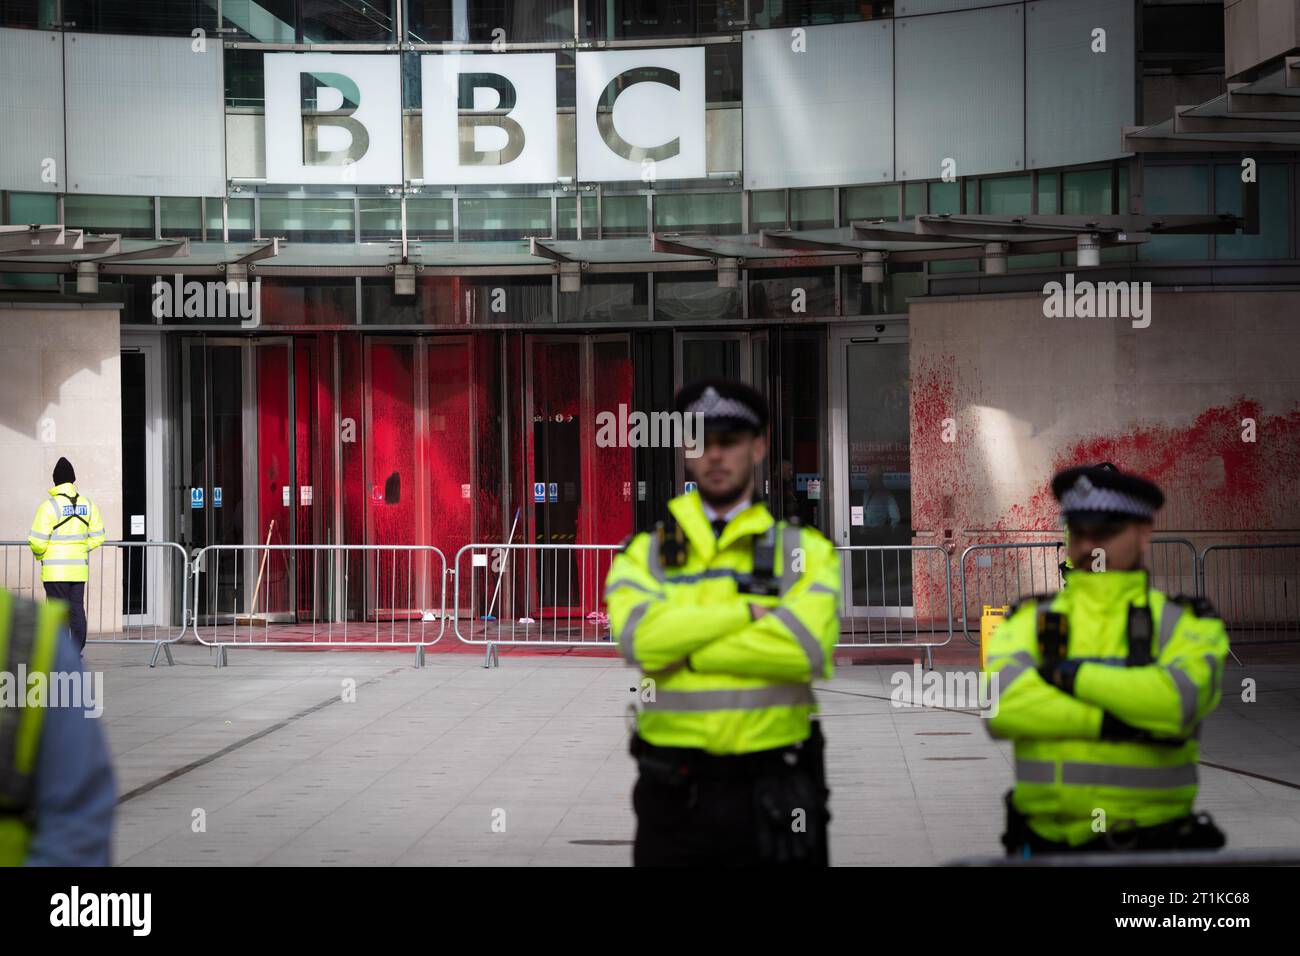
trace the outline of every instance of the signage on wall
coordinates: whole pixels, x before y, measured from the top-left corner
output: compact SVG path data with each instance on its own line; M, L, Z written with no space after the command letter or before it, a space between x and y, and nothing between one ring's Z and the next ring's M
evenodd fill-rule
M545 482L534 482L534 503L546 503L546 486Z
M403 183L402 83L400 54L268 53L264 55L266 181L273 184L396 185ZM556 55L552 53L421 55L423 182L434 185L552 183L558 179ZM578 52L576 56L577 175L581 181L645 181L704 178L707 174L705 135L705 50L699 47Z
M204 507L204 489L201 487L195 487L191 489L190 505L192 509L200 509Z
M697 483L693 481L685 481L685 492L690 493L696 491Z
M222 507L222 486L216 486L213 488L212 499L212 506L214 509Z
M558 484L554 482L548 484L548 497L549 503L554 503L558 502Z

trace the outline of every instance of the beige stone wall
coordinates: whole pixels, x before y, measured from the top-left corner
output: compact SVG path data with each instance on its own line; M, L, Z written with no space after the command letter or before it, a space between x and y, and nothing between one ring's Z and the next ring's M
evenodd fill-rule
M1155 293L1149 327L1140 330L1124 319L1046 318L1041 295L938 299L910 304L913 521L918 543L950 543L956 577L962 550L972 544L1059 539L1059 521L1049 485L1053 473L1068 466L1106 460L1148 476L1165 490L1168 501L1156 524L1157 535L1189 538L1197 552L1210 544L1300 542L1300 293L1234 292ZM1054 590L1054 554L989 552L979 565L973 555L967 563L974 593ZM1221 553L1208 574L1233 579L1246 575L1270 602L1294 587L1295 551L1251 552L1251 566L1240 565L1242 552ZM1167 546L1162 587L1189 592L1195 587L1191 554ZM1206 585L1221 606L1230 602L1223 585ZM955 425L955 441L944 442L944 420ZM1246 419L1255 422L1255 442L1245 441Z
M27 589L40 578L25 542L35 509L51 485L51 471L60 456L67 457L77 471L78 489L100 507L109 540L122 537L122 482L120 342L118 311L114 308L76 304L55 308L0 302L0 475L0 539L24 541L20 547L5 546L0 571L5 586ZM112 596L118 593L113 555L105 554L103 561L92 560L92 576L97 578L88 589L88 619L91 631L117 629L118 615ZM99 594L105 595L101 610ZM34 591L43 594L38 582Z

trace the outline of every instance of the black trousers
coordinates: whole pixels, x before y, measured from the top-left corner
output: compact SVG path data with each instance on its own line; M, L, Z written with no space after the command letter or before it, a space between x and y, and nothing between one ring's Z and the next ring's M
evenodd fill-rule
M47 598L63 600L70 605L70 628L73 639L79 652L84 651L87 635L87 626L85 610L85 582L43 582Z
M736 757L712 757L701 752L656 748L634 737L633 752L638 758L640 774L632 798L638 822L633 855L635 866L775 866L816 867L828 865L828 791L824 784L819 733L816 749L795 747Z

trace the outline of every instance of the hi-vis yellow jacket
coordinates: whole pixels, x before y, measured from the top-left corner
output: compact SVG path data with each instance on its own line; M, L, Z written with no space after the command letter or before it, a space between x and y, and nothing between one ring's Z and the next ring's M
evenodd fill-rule
M716 539L696 492L674 498L668 505L688 543L684 566L666 567L657 534L639 533L612 562L604 591L613 635L625 660L644 671L638 733L653 745L701 749L714 754L738 754L783 747L808 737L811 714L816 710L811 681L831 677L833 648L839 637L840 563L831 543L815 530L775 522L761 502L736 515ZM747 594L737 588L754 569L753 544L774 529L773 595ZM756 622L750 619L749 603L773 608Z
M1066 571L1067 586L1054 596L1024 602L993 632L986 659L986 671L999 674L997 714L988 720L991 735L1015 740L1016 783L1012 801L1033 830L1048 840L1078 845L1125 826L1153 826L1190 814L1197 791L1198 736L1201 721L1218 705L1228 638L1224 625L1203 605L1169 598L1150 587L1146 571L1098 572ZM1065 661L1078 661L1071 693L1041 676L1040 629L1051 630L1051 621L1039 614L1046 610L1062 615L1067 629ZM1150 608L1150 662L1138 663L1130 656L1129 605Z
M43 706L5 707L0 716L0 780L0 866L19 866L25 860L32 835L30 815L34 773L40 748L46 710ZM0 671L13 675L23 667L29 680L38 672L48 678L54 666L59 633L68 621L68 607L64 601L29 601L0 588ZM17 694L27 694L27 686L17 688Z
M87 498L78 496L73 483L63 483L49 489L49 497L38 506L29 535L29 544L34 555L42 561L42 580L48 582L84 582L88 580L88 553L104 543L105 533L102 517L96 505Z

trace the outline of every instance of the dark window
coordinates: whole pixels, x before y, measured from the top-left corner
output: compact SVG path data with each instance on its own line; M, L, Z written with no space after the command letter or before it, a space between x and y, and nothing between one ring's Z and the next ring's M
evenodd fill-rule
M573 38L573 0L467 0L467 17L460 23L454 13L456 3L452 0L410 0L407 13L409 38L414 42L436 43L446 41L480 43L489 43L499 38L506 43L558 41Z
M215 4L201 0L63 0L63 22L74 24L77 31L170 36L189 36L195 28L203 29L210 37L217 25ZM54 7L53 2L39 4L43 7Z
M681 36L738 31L743 28L737 25L745 17L744 0L614 0L606 2L587 3L585 28L586 36L609 39L667 36Z
M52 29L56 27L56 5L48 0L0 0L0 27Z
M708 321L740 318L740 288L720 288L715 272L698 273L658 273L655 278L655 320L694 321Z
M625 275L589 275L583 274L581 291L576 293L560 292L560 318L562 322L642 322L649 320L648 301L648 276L643 274Z
M758 270L749 272L750 318L786 318L808 316L833 316L837 314L836 305L835 275L832 267L801 273L786 270L765 272Z
M356 302L355 279L313 277L309 278L265 278L261 280L260 303L262 323L268 325L354 325L356 320Z

